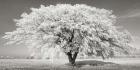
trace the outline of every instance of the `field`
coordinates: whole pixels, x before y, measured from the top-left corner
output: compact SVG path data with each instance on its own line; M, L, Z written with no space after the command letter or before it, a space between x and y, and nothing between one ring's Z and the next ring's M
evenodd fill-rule
M107 60L95 59L78 59L76 63L76 66L74 67L68 64L68 62L66 59L52 60L54 61L47 60L43 60L27 59L0 59L0 70L140 70L140 59L138 58L122 58L120 59L111 59Z

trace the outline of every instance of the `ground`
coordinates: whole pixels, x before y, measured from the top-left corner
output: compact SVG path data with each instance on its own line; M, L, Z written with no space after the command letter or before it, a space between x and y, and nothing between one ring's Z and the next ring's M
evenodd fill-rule
M122 58L118 59L110 59L106 60L98 59L77 59L76 62L76 66L74 67L69 64L67 60L68 59L54 60L52 61L48 60L44 60L28 59L0 59L0 70L140 70L140 58Z

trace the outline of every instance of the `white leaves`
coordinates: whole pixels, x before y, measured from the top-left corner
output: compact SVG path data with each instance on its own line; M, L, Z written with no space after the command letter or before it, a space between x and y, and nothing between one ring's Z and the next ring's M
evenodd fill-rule
M44 5L40 5L40 8L45 8L45 6Z
M61 39L61 43L59 47L65 49L65 51L68 51L78 47L83 51L80 52L83 52L88 53L88 52L96 54L97 52L96 53L97 48L99 49L103 48L107 50L111 44L112 43L116 43L120 46L128 46L128 43L130 43L131 37L129 33L125 32L119 32L114 25L114 24L116 21L116 16L112 14L112 12L111 10L101 9L94 7L89 6L82 4L71 5L69 4L57 4L56 6L52 5L48 6L41 5L40 8L31 8L32 13L26 14L28 13L24 13L21 15L21 19L17 19L15 20L17 28L15 31L11 32L6 32L6 34L3 38L11 40L8 42L13 43L19 43L21 42L27 44L28 46L32 48L30 49L37 50L39 54L42 51L39 51L50 47L55 47L56 45L55 41L59 38ZM75 35L76 33L72 33L73 31L74 30L79 30L79 32L77 32L77 34L71 41L71 42L73 45L74 46L70 47L68 42L72 36L73 35ZM62 36L58 36L59 32L61 35ZM45 53L45 51L42 52Z
M21 17L24 18L28 17L28 14L24 12L25 13L22 13Z

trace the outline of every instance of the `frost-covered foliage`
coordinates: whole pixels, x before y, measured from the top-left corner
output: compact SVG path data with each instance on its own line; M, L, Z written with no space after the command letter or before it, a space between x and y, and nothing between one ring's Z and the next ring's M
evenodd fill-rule
M59 51L62 51L66 53L69 52L75 53L73 52L78 52L82 55L93 55L102 54L100 55L104 58L110 56L110 52L119 51L119 52L128 53L128 51L130 47L131 37L129 33L125 31L119 31L114 25L116 21L116 16L112 14L112 10L100 9L98 8L85 5L78 4L74 5L66 4L56 4L58 5L43 6L42 4L40 8L31 8L32 12L28 14L26 13L22 14L20 19L15 20L17 28L15 31L11 32L6 32L6 35L2 38L9 39L9 44L13 44L14 43L19 44L23 43L27 45L31 51L32 52L32 56L42 57L46 57L46 54L50 55L54 51L49 51L50 48L59 48Z

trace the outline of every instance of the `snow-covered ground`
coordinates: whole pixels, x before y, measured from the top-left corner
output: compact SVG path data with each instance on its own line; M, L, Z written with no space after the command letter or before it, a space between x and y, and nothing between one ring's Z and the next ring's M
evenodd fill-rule
M41 69L45 70L43 69L48 70L68 70L72 68L72 67L67 65L68 61L67 59L60 59L58 60L56 59L52 61L53 60L44 60L28 59L0 59L0 70L43 70ZM83 70L94 70L92 69L99 70L140 70L140 58L122 58L120 59L111 59L107 60L97 59L77 59L77 62L79 62L79 66L81 63L81 66L78 67L77 65L76 69ZM108 63L109 62L111 63Z

